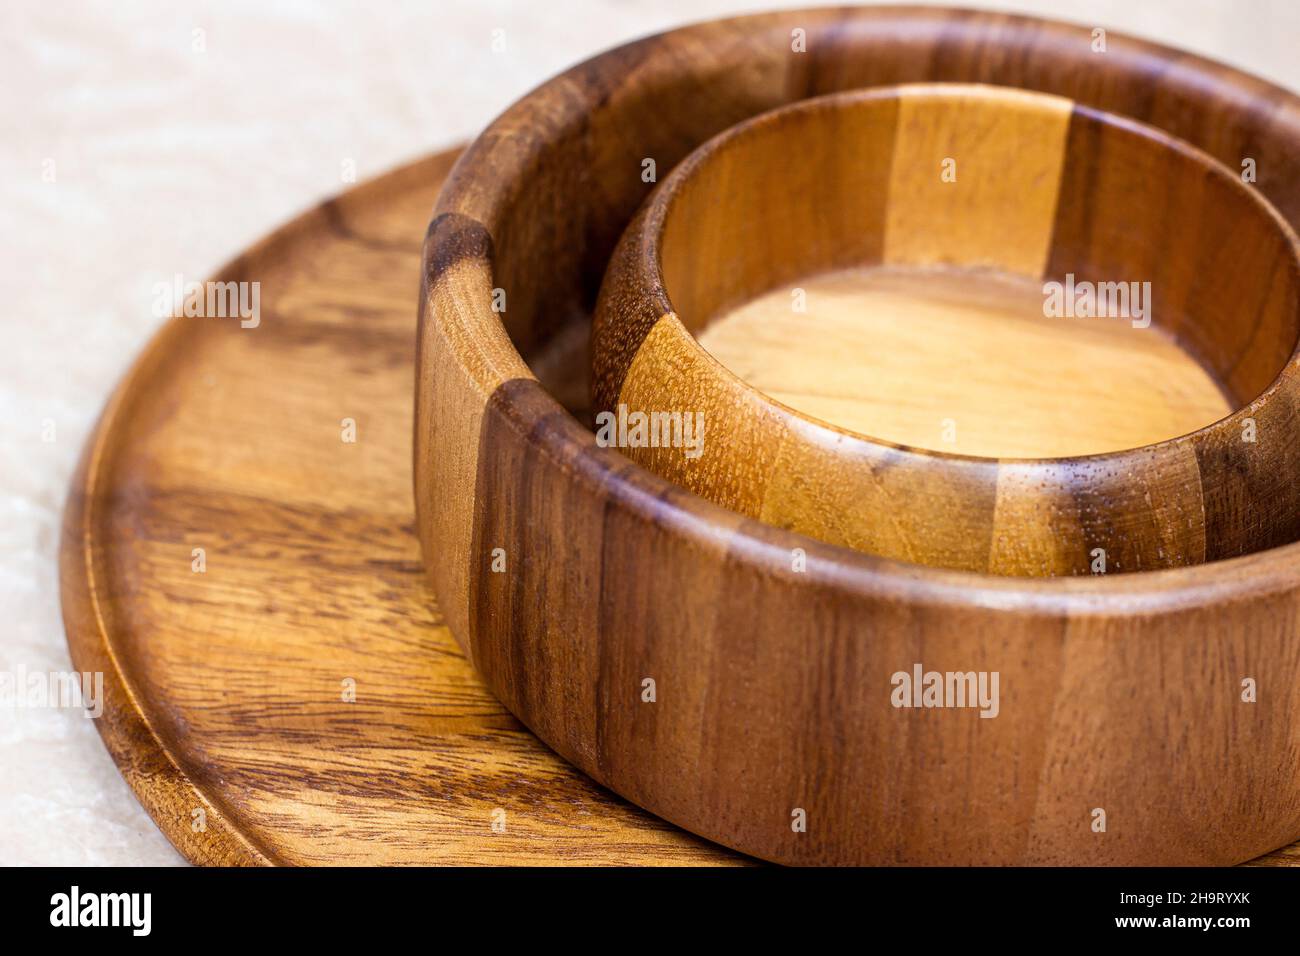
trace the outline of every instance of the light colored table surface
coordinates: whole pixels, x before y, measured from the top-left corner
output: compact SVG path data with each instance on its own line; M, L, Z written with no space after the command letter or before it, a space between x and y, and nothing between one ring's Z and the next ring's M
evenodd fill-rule
M621 41L693 20L798 3L714 0L483 2L311 4L244 0L234 3L65 4L46 0L6 0L0 12L0 228L3 232L4 348L0 350L0 672L49 672L69 669L58 605L56 563L60 509L79 450L113 384L162 320L153 314L153 285L178 273L195 280L299 210L346 187L345 169L364 179L420 154L470 137L510 102L563 67ZM0 864L161 864L181 862L119 778L90 721L68 710L0 708ZM1300 90L1300 60L1295 51L1300 9L1292 0L1123 0L968 3L963 4L1050 15L1145 36L1215 57ZM505 51L493 52L493 30L504 30Z

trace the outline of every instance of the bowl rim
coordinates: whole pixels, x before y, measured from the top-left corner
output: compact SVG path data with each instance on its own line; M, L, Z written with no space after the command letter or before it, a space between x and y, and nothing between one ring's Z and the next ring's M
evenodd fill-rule
M596 488L609 499L703 547L717 540L722 527L734 544L729 558L761 574L787 564L792 548L804 549L808 557L806 582L857 595L919 601L928 605L1017 610L1051 616L1125 618L1259 599L1300 590L1300 542L1186 567L1066 578L1030 578L941 569L868 555L756 522L737 521L737 513L713 504L618 455L620 467L610 468L588 429L547 391L548 411L511 421L520 434L546 429L540 450L557 461L585 466L570 469L570 479ZM957 7L891 6L851 8L825 6L781 10L694 22L605 50L565 70L518 99L477 137L458 161L436 203L423 255L426 286L422 306L437 292L433 278L462 255L454 238L439 236L438 225L450 218L491 232L475 215L496 176L526 173L532 157L494 154L496 144L513 138L537 97L565 103L563 115L547 117L547 130L582 121L602 91L588 81L605 63L638 63L662 37L705 40L711 31L744 31L788 28L796 16L805 26L852 17L856 24L897 21L904 29L943 22L953 16L1016 28L1025 41L1078 43L1091 36L1091 27L1059 20ZM1212 59L1108 30L1109 57L1131 76L1143 69L1161 69L1163 82L1176 82L1180 89L1211 89L1244 103L1268 96L1271 129L1289 125L1300 145L1300 95ZM538 381L491 307L493 283L478 277L469 293L487 330L459 328L459 367L478 389L486 391L485 369L502 378ZM422 374L416 375L416 391L427 389ZM558 413L564 427L547 427ZM428 320L422 309L421 335ZM507 414L525 415L513 406Z
M781 105L721 131L692 150L649 195L628 231L642 254L632 261L645 267L631 270L633 279L642 290L656 290L660 304L678 319L673 338L699 356L718 379L743 392L747 400L771 405L813 429L831 433L857 443L937 460L983 465L995 463L1024 469L1087 466L1119 467L1137 463L1137 459L1236 427L1237 420L1283 392L1300 403L1300 299L1297 303L1297 336L1290 355L1262 391L1216 420L1186 432L1155 441L1097 453L1032 457L969 454L906 444L849 429L800 410L762 391L726 366L699 342L673 306L672 292L664 274L662 257L667 223L687 181L721 152L755 131L802 114L856 107L863 103L911 97L943 100L956 95L975 96L997 104L1006 92L1036 108L1060 100L1090 123L1111 127L1190 162L1206 174L1226 183L1234 194L1263 213L1289 247L1291 262L1300 274L1300 237L1266 197L1246 184L1206 152L1152 125L1089 107L1059 95L986 83L922 82L832 92Z

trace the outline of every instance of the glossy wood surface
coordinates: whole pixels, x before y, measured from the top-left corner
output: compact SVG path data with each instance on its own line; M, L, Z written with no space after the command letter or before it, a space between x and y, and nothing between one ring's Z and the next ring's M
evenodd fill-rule
M407 460L413 357L399 342L414 335L408 281L429 207L454 154L442 154L397 171L309 214L231 264L226 276L258 276L289 297L266 316L274 337L188 319L165 328L106 410L69 499L60 570L68 638L76 668L105 672L106 711L97 725L115 761L154 821L189 860L209 864L731 864L745 861L666 826L597 787L522 730L472 673L441 621L417 564ZM363 407L356 461L340 461L332 414L354 404ZM357 680L357 701L344 707L335 678L343 672ZM336 279L305 301L303 283L324 268ZM1257 860L1262 865L1300 865L1299 846ZM193 574L192 545L203 545L212 561L204 575Z
M1292 356L1300 326L1300 244L1276 212L1230 170L1161 132L1052 97L989 86L938 84L890 88L811 99L742 123L700 147L656 191L615 252L592 328L593 398L597 411L698 415L713 435L696 448L660 441L626 448L629 458L725 507L833 544L922 565L1013 575L1048 576L1157 570L1274 546L1300 535L1300 488L1290 477L1300 462L1287 425L1300 400L1300 363ZM711 358L695 338L726 307L776 289L785 289L790 310L807 308L806 278L849 265L946 273L950 285L1002 277L1039 283L1039 316L1048 308L1044 282L1061 284L1060 347L1067 352L1090 342L1094 325L1111 325L1132 344L1172 339L1200 359L1239 412L1198 422L1193 430L1157 435L1154 443L1081 457L1023 460L1000 448L996 458L960 456L954 446L969 417L962 393L931 428L951 442L938 453L882 440L878 431L850 432L778 402ZM1119 420L1119 434L1145 415L1148 397L1135 404L1078 404L1073 411L1105 434L1107 415ZM1020 351L1012 344L993 362L1010 378ZM1131 377L1152 346L1137 344L1123 358ZM1104 305L1077 299L1076 287L1118 297ZM1011 437L1020 431L1019 411L1010 409L1000 426ZM1129 262L1096 236L1122 235ZM1092 379L1083 354L1073 374ZM1178 190L1152 190L1153 182L1176 182Z
M744 862L633 807L596 785L537 741L487 690L459 652L428 592L414 532L410 458L418 254L428 212L456 153L443 153L400 169L305 214L236 258L217 278L262 282L260 326L241 330L237 320L181 317L161 330L109 404L83 459L66 511L61 566L64 617L75 667L105 673L106 708L97 728L126 779L159 827L189 861L211 864L661 865ZM344 442L344 418L356 422L356 442ZM206 571L196 573L194 548L203 548Z
M1203 566L1098 578L1018 579L920 568L824 544L720 508L644 470L596 438L555 396L571 394L596 293L613 247L651 186L641 178L648 157L664 172L711 135L778 104L840 89L934 80L992 83L1046 91L1153 124L1238 168L1244 155L1258 161L1258 187L1292 221L1300 211L1300 108L1292 95L1219 65L1111 34L1105 55L1092 52L1090 30L1007 16L926 9L870 8L776 13L690 27L615 50L566 72L509 108L464 154L440 196L426 242L415 430L418 527L440 607L454 634L504 704L565 758L627 798L688 829L764 858L791 863L1232 863L1300 837L1300 549L1292 545ZM967 708L893 708L891 676L918 663L939 672L998 671L1004 689L998 718L984 720ZM1247 679L1261 690L1253 703L1241 699Z

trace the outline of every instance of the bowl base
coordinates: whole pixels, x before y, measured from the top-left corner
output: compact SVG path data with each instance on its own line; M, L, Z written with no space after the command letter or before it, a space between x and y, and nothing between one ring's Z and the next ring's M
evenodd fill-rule
M847 270L821 274L765 294L718 317L697 335L701 344L729 369L773 398L801 412L850 431L917 448L999 458L1040 458L1095 454L1131 448L1185 434L1228 415L1233 409L1219 384L1196 359L1156 326L1136 327L1129 319L1062 317L1047 314L1044 283L1003 273L894 267Z

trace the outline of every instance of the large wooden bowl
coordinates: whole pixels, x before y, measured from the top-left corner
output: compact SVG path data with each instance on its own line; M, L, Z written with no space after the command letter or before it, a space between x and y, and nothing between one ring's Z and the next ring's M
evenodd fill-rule
M596 312L591 350L597 437L653 471L725 507L833 544L933 567L1038 576L1157 570L1243 554L1296 540L1300 533L1300 434L1293 416L1300 405L1300 361L1294 356L1300 327L1300 243L1278 212L1235 172L1165 133L1049 95L991 86L922 84L808 99L739 124L699 147L656 189L613 255ZM1054 303L1041 289L1057 290L1061 315L1036 320L1061 326L1058 348L1084 348L1100 323L1138 354L1144 339L1171 337L1205 362L1237 411L1187 434L1104 454L1042 459L976 457L908 447L837 427L775 400L712 357L695 337L733 306L831 270L866 267L909 273L922 285L946 279L973 297L993 284L1023 287L1045 313ZM1144 408L1109 405L1077 408L1078 416L1139 416ZM793 322L779 327L799 336L816 335ZM1158 382L1148 382L1151 405L1159 405ZM801 360L796 340L787 340L792 362ZM1017 356L1006 355L1003 374L1010 374Z
M611 250L651 186L641 178L648 157L664 172L713 134L782 103L840 90L916 81L980 82L1039 90L1152 124L1239 169L1244 156L1256 162L1259 188L1293 225L1300 213L1300 100L1230 68L1112 33L1099 54L1090 29L1016 17L926 9L868 8L774 13L694 26L630 44L575 67L528 95L494 122L459 161L437 203L425 246L415 424L417 521L441 611L467 654L504 704L566 759L625 797L690 830L760 857L790 863L1005 863L1210 864L1240 862L1300 836L1300 548L1294 545L1177 570L1063 579L1020 579L932 569L876 558L772 527L715 505L600 446L582 420L591 309ZM971 708L894 707L890 697L918 662L924 672L999 672L999 716L984 720Z

